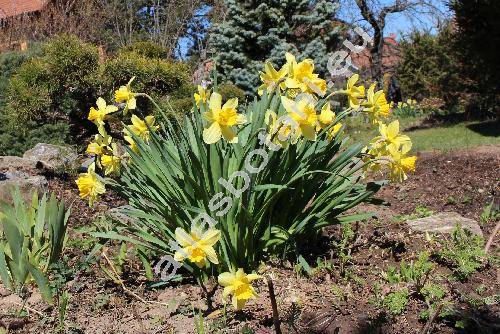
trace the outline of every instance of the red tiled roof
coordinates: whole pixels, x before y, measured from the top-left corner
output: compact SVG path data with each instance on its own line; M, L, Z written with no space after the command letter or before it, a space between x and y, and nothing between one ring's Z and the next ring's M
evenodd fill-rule
M383 67L391 69L398 65L400 58L398 50L398 43L394 34L390 34L388 37L384 37L384 44L382 54L382 59ZM351 55L353 64L359 68L370 68L371 64L371 55L368 49L365 49L359 53L352 53Z
M20 15L26 13L34 12L40 10L47 4L48 0L0 0L0 19L2 19Z

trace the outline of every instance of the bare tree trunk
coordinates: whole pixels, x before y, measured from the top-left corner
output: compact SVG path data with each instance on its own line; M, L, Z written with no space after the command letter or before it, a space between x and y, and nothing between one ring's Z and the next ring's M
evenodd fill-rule
M376 80L380 83L382 82L383 74L383 60L384 38L384 31L386 23L386 17L388 14L401 12L419 5L423 5L426 3L421 0L395 0L394 4L381 8L377 16L374 9L370 7L366 0L355 0L363 18L370 24L374 32L373 43L370 48L372 78Z

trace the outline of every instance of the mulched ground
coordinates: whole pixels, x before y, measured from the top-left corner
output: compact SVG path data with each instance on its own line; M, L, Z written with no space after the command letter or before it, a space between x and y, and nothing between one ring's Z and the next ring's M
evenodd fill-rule
M346 275L341 275L339 267L340 262L331 245L342 234L339 227L328 228L325 234L325 244L331 246L321 250L318 255L323 264L310 277L299 271L290 263L269 263L260 270L273 278L284 333L421 333L427 321L419 319L418 314L427 308L424 302L415 296L411 296L404 314L392 317L374 302L378 284L382 284L380 294L386 294L392 287L384 283L382 273L403 259L410 263L421 250L431 250L432 246L424 235L410 232L399 216L415 214L416 208L434 211L455 211L466 217L479 220L484 207L495 199L498 205L499 185L500 147L489 146L469 150L444 153L426 153L419 155L416 173L401 185L390 185L377 194L389 204L381 207L366 205L358 209L373 210L378 214L378 219L354 225L355 237L351 247L352 259L346 267ZM249 303L244 312L235 315L229 307L226 316L222 311L220 288L214 295L214 310L208 310L201 289L192 282L186 281L169 287L151 288L141 273L141 267L134 257L125 266L121 275L128 289L150 303L145 303L112 281L98 266L106 263L102 260L86 265L84 259L93 242L80 231L75 232L74 228L88 226L89 221L105 212L106 206L90 209L79 199L72 178L62 180L53 177L49 182L50 188L72 205L73 211L67 265L63 270L71 295L68 312L67 333L195 333L195 315L200 309L205 317L206 333L273 333L272 313L265 282L258 282L259 299ZM446 298L454 305L455 316L436 320L432 333L494 333L500 330L499 305L476 305L471 301L498 294L500 281L499 268L487 263L467 281L450 280L451 269L435 261L433 278L447 290ZM20 301L0 288L0 326L12 325L10 333L53 333L57 320L57 310L46 306L34 292L28 305L43 313L43 318L31 312L28 318L14 317L12 303ZM455 321L467 318L474 324L469 331L454 328ZM124 203L113 195L107 195L107 207L113 207ZM486 238L490 236L496 222L490 222L481 226ZM489 252L498 255L498 239ZM315 258L308 261L316 267ZM108 252L112 254L114 247L110 246Z

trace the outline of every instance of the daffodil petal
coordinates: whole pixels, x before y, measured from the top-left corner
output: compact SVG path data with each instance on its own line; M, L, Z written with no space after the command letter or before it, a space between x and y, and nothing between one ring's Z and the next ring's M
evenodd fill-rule
M222 133L220 125L214 121L209 128L204 129L203 134L203 138L204 142L208 144L212 144L218 142L221 138Z
M235 279L235 275L229 272L223 272L225 273L221 273L218 277L218 281L221 286L226 287L231 286L233 283Z

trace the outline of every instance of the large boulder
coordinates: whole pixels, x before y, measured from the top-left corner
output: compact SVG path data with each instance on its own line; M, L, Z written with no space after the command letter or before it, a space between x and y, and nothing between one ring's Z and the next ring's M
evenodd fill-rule
M464 229L468 230L476 235L483 236L483 234L480 227L476 221L461 216L455 212L441 212L430 216L409 221L407 221L407 225L413 230L419 232L424 232L446 234L451 234L458 224Z
M25 201L30 201L35 190L40 194L46 192L47 190L48 183L45 177L41 176L32 176L26 173L22 172L8 172L6 173L0 173L0 200L12 202L12 198L11 194L14 189L18 187Z
M64 173L65 171L77 169L79 167L78 158L76 151L69 147L59 146L50 144L40 143L24 153L23 158L34 161L38 169L45 170L56 173Z

